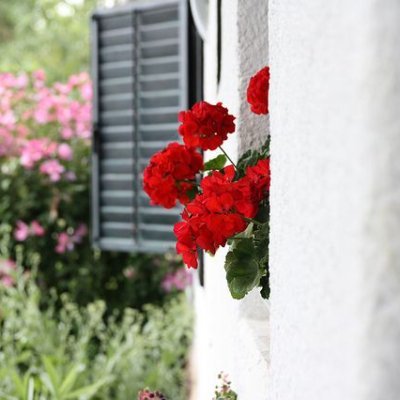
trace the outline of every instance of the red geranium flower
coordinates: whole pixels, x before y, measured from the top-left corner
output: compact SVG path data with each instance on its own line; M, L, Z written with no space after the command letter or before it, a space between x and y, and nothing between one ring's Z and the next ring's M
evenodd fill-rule
M174 232L177 237L177 242L176 247L177 253L182 255L184 263L190 268L197 268L198 264L197 257L197 247L215 254L216 250L221 246L225 246L227 239L240 232L246 228L247 224L243 217L239 214L222 210L222 206L220 212L210 210L207 203L208 198L203 194L197 196L193 201L188 204L186 210L182 213L183 220L175 225Z
M251 107L251 111L257 114L268 114L269 110L268 98L269 88L269 84L270 74L269 67L265 67L257 72L250 80L247 91L247 100Z
M228 109L222 106L222 102L215 105L210 104L204 101L200 101L194 105L191 110L179 112L179 121L182 123L179 128L179 132L183 139L185 144L189 147L199 147L205 150L214 150L224 142L227 138L229 133L233 133L235 130L234 117L228 113Z
M267 193L270 188L270 159L269 158L265 159L259 160L255 166L249 167L246 170L246 176L252 183L255 188L258 200L259 201L266 197Z
M223 172L215 171L201 181L201 187L206 198L205 202L210 210L222 212L229 210L232 212L238 213L247 218L253 218L257 213L260 199L259 190L254 180L250 179L246 176L234 182L235 174L235 168L231 165L224 168Z
M151 159L149 164L144 171L143 178L143 186L145 191L149 196L153 205L160 205L166 208L171 208L175 206L178 199L182 204L186 204L190 199L187 192L196 188L194 179L196 175L203 167L203 162L201 154L176 142L175 142L168 145L167 148L155 154Z

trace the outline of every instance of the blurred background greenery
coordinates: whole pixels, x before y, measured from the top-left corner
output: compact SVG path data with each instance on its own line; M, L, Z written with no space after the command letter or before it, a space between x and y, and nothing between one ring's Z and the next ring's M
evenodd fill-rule
M15 72L24 71L28 72L40 69L45 70L50 82L58 80L66 80L69 75L88 70L89 54L88 50L89 40L89 17L92 11L97 6L110 5L114 2L97 0L1 0L0 5L0 50L1 54L0 63L0 71Z
M191 311L182 292L190 280L185 281L187 275L173 275L182 270L182 264L172 255L146 255L93 251L88 235L83 235L67 252L54 251L63 232L73 238L80 224L89 225L90 140L82 140L78 133L68 140L60 135L63 125L57 118L43 122L23 116L25 111L36 112L43 87L32 72L42 69L46 76L44 98L61 99L74 108L79 100L81 109L89 104L80 98L84 85L81 73L89 71L89 29L90 15L97 6L113 6L119 0L0 0L0 78L2 75L0 115L0 398L27 400L33 391L44 399L81 398L128 400L135 398L138 389L146 386L163 390L172 400L185 400L187 394L185 369L191 334ZM77 176L75 181L51 182L40 169L44 159L29 168L21 164L21 149L28 149L36 139L50 139L55 146L69 144L75 157L67 161L54 154L52 159ZM25 240L17 239L16 232L21 221L27 224L24 229L32 229L32 221L39 221L46 233L42 235L29 234ZM70 94L62 94L71 80L79 81ZM64 194L59 202L53 202L56 193ZM9 143L19 144L16 148L9 147ZM59 209L54 217L54 203Z

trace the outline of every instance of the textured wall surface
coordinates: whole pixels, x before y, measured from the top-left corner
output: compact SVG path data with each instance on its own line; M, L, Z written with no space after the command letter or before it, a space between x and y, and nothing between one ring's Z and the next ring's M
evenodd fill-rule
M232 300L228 291L223 267L226 249L220 249L214 257L205 256L205 288L196 287L196 313L195 366L197 370L197 400L211 399L219 371L224 371L228 373L241 400L266 400L268 386L269 328L268 322L269 306L255 291L241 301ZM205 99L210 102L222 101L237 118L237 133L233 134L223 147L235 158L243 151L252 146L256 146L266 139L268 128L268 118L251 115L245 100L245 93L249 77L256 71L267 63L267 0L224 0L222 14L222 45L221 80L217 85L217 25L216 0L210 0L208 36L205 45Z
M338 1L330 2L315 0L271 0L269 8L271 84L270 101L272 144L271 254L272 272L271 322L271 359L272 383L271 400L396 400L400 399L400 87L400 2L371 0Z

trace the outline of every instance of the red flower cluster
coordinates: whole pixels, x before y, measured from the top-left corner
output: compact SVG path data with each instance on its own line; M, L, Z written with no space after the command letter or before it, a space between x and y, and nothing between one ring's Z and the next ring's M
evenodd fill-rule
M229 238L246 229L248 223L246 218L252 218L257 214L259 203L266 195L269 188L269 158L258 162L256 166L247 168L246 176L234 182L235 171L232 165L225 168L223 172L215 171L201 182L201 186L203 193L187 204L186 208L182 215L183 221L176 224L174 230L177 240L176 251L182 256L185 263L188 267L197 268L197 247L214 254L220 246L224 246Z
M267 198L270 184L270 175L269 158L261 160L254 166L248 167L244 176L238 180L234 165L230 165L221 171L215 170L208 176L204 178L198 191L194 180L197 173L204 168L201 155L194 149L213 150L220 146L235 129L234 118L220 102L215 105L202 101L195 104L190 110L179 112L179 132L185 144L172 143L164 150L153 156L148 167L144 170L144 189L150 197L152 203L169 208L175 206L177 200L186 205L182 215L183 220L174 226L174 232L177 238L176 249L188 267L198 268L197 249L202 249L214 254L218 248L225 245L228 239L246 229L249 221L257 215L261 201ZM252 111L258 114L268 114L269 67L265 67L252 78L249 85L247 95ZM188 193L192 189L196 195L191 202Z
M268 106L269 106L268 102L269 82L270 76L269 67L264 67L251 78L248 86L247 93L247 100L251 107L251 111L257 114L268 114L269 110Z
M202 155L193 149L185 147L185 146L175 142L168 145L167 148L155 154L151 159L149 164L144 171L143 179L145 192L149 195L152 205L160 205L166 208L171 208L175 206L178 199L182 204L186 204L189 200L188 191L195 189L195 177L198 172L203 169L203 164Z
M205 150L214 150L224 142L227 138L229 133L233 133L235 129L234 121L235 117L229 114L227 109L220 103L213 105L204 101L200 101L194 105L191 110L179 112L179 120L181 124L178 131L183 138L185 144L189 147L199 147Z

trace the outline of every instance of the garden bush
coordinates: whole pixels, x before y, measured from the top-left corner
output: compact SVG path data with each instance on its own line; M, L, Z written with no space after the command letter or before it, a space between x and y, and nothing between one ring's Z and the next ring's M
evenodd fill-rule
M127 307L120 317L115 311L105 322L105 305L103 301L97 301L82 307L71 301L67 294L61 295L62 307L55 307L57 297L54 291L47 302L45 311L41 306L43 293L35 283L34 274L24 273L8 263L7 275L14 279L15 285L0 284L0 395L1 399L27 400L31 399L52 400L72 399L121 400L136 399L139 391L145 387L158 387L169 399L183 400L187 398L185 383L185 369L187 349L190 341L192 316L184 295L176 296L161 307L146 305L144 314ZM0 264L4 272L6 268L4 261Z
M0 255L11 260L17 260L27 271L38 265L37 277L41 289L45 291L55 287L59 295L67 291L74 302L83 305L98 299L104 299L109 309L130 306L139 308L148 303L162 303L169 294L181 290L190 279L187 273L180 270L181 265L174 256L157 256L94 251L89 241L89 190L91 87L89 76L85 72L71 76L66 83L47 84L44 71L37 71L32 74L0 74Z

